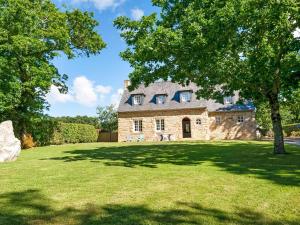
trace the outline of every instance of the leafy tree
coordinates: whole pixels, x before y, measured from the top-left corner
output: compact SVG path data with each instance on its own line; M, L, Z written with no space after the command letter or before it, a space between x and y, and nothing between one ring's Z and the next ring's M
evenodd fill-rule
M272 129L272 121L270 115L270 109L267 104L268 103L262 103L257 106L256 117L257 124L258 124L260 128L265 129L263 130L268 131ZM294 116L289 106L284 104L282 104L280 109L280 113L282 117L282 124L285 125L289 124L294 123L295 114Z
M219 100L224 96L232 95L235 90L240 91L240 96L245 99L250 99L256 104L267 102L271 112L270 116L275 134L274 147L274 153L285 153L280 112L280 98L287 98L295 87L299 87L300 67L300 38L296 38L293 34L300 25L300 8L298 0L226 0L152 0L153 4L161 8L161 13L159 17L155 14L143 17L140 21L133 21L125 17L120 17L115 20L115 26L122 31L121 35L127 43L128 47L121 55L123 59L129 62L134 69L130 76L132 84L131 89L135 88L138 84L143 83L147 85L159 79L170 80L183 84L194 82L201 88L197 93L199 97L212 98Z
M10 119L13 120L18 135L22 135L27 132L31 121L43 116L43 110L49 108L44 96L49 92L51 85L56 85L62 93L68 92L65 83L67 77L65 74L61 74L53 64L53 59L61 54L65 54L70 59L80 55L87 56L98 54L106 45L95 30L98 24L93 18L93 14L79 10L65 11L60 10L49 0L0 0L0 120Z
M114 106L112 105L109 106L105 107L98 107L97 110L98 117L100 122L100 126L103 131L107 131L110 132L110 136L112 132L117 130L118 128L118 119L117 112Z

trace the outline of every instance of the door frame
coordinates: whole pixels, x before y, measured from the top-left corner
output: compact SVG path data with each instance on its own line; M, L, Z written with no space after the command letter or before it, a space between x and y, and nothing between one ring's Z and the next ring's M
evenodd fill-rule
M192 137L191 126L191 120L188 118L186 117L182 119L182 132L183 138L190 138ZM188 129L186 129L187 127L186 125L190 126L189 127L189 132L185 131Z

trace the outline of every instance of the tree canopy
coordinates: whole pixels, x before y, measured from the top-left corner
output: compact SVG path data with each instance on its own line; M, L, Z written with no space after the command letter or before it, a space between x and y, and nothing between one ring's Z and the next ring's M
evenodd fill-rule
M239 91L241 99L252 100L257 105L268 102L275 135L274 148L274 153L285 153L284 147L281 118L279 111L280 98L288 98L299 85L300 75L300 38L293 34L300 26L300 4L298 0L226 0L152 0L153 4L161 9L160 15L153 14L149 16L145 16L139 21L134 21L122 16L115 20L115 26L121 30L121 35L126 41L128 47L120 56L130 63L134 70L130 75L132 84L131 90L141 83L149 84L159 79L169 80L183 84L194 82L201 88L197 93L198 97L211 98L219 100L226 96L232 95L234 91Z
M0 120L9 119L13 121L19 135L25 133L29 124L35 117L39 117L49 106L46 101L45 96L49 92L51 85L57 86L61 92L66 92L67 88L65 82L67 75L59 73L58 69L53 65L53 59L62 54L66 55L70 59L79 56L88 56L98 54L106 45L95 29L99 23L93 18L93 14L75 9L70 11L64 11L59 9L49 0L0 0L0 111Z
M118 119L117 112L113 104L109 106L105 107L99 107L97 108L97 112L100 124L100 129L104 131L107 131L112 132L117 130L118 126Z

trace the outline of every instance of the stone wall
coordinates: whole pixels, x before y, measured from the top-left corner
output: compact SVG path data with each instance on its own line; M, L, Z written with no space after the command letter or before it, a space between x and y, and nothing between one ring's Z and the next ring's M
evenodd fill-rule
M185 139L184 140L199 140L222 139L251 139L255 138L255 134L256 124L253 112L225 113L209 113L204 109L185 109L182 110L135 112L127 112L119 113L118 124L118 138L119 142L127 141L128 137L135 139L142 134L144 135L145 141L156 141L160 140L160 134L171 134L177 140L183 140L182 123L182 119L187 118L191 120L191 138ZM140 118L143 122L143 132L134 132L133 120L139 120ZM156 131L156 119L164 119L165 123L165 131L161 132ZM245 119L245 123L237 123L236 120L237 115L244 115ZM221 124L215 124L215 116L221 116L222 120ZM197 119L201 119L201 125L195 123Z
M250 111L246 112L219 112L209 113L210 127L209 125L210 135L210 140L243 139L256 139L256 128L255 113ZM239 123L237 119L238 116L244 116L244 120L245 119L243 123ZM218 116L222 119L220 124L216 124L216 117Z

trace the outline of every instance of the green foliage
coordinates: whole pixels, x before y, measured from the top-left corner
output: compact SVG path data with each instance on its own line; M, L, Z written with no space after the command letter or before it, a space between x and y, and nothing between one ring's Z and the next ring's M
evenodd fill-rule
M293 137L300 137L300 130L296 131L292 131L290 136Z
M275 1L271 0L226 0L217 0L213 1L201 0L178 1L166 0L152 0L153 4L161 9L160 17L155 14L143 17L140 21L133 21L126 17L121 16L115 20L115 26L121 30L121 34L129 47L120 55L124 60L129 62L134 69L130 76L132 85L130 90L142 83L149 84L159 79L170 80L183 84L194 82L201 88L197 93L199 97L210 98L220 100L225 96L232 95L234 91L239 91L241 98L253 100L255 104L265 103L269 104L275 137L275 153L284 153L282 127L279 112L279 97L288 98L295 89L299 88L300 72L300 38L293 35L294 31L300 27L300 8L298 0Z
M298 135L300 132L300 124L293 124L289 125L283 126L284 131L286 132L287 136L298 136L296 135L300 136L300 135Z
M51 85L57 86L62 93L68 92L65 83L67 76L64 74L60 74L52 60L60 54L64 54L70 59L80 55L87 56L97 54L105 47L105 44L95 29L99 23L93 18L93 14L77 10L67 11L60 10L49 0L0 0L0 111L0 121L8 119L13 121L19 135L26 133L30 126L31 120L41 116L49 106L46 101L45 96L49 92Z
M118 128L118 117L117 112L113 105L109 105L111 106L103 107L98 107L97 110L98 117L100 122L100 126L102 131L110 131L108 132L116 131Z
M98 131L96 130L94 126L85 124L65 123L58 123L58 124L54 132L51 140L52 144L56 144L75 143L85 143L96 142L98 137Z
M37 146L43 146L51 144L52 137L56 128L57 128L58 123L50 117L41 115L40 117L31 118L30 122L28 128L27 126L28 133L32 134L33 139Z
M272 121L270 115L271 111L266 103L262 103L257 106L256 117L257 125L258 123L259 127L267 131L271 130L272 128ZM283 125L292 123L297 115L294 115L291 110L288 106L283 104L281 108L280 109L280 113L282 117L282 121Z
M81 116L72 117L66 116L62 116L64 117L57 117L53 118L54 121L59 122L68 123L72 123L87 124L92 125L96 128L98 129L100 128L99 119L97 117Z

